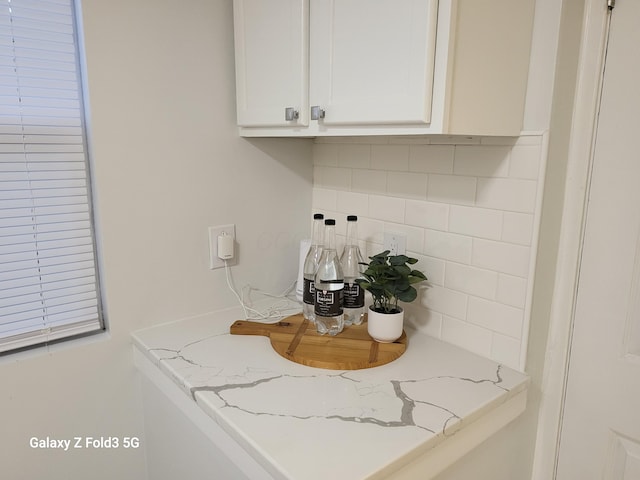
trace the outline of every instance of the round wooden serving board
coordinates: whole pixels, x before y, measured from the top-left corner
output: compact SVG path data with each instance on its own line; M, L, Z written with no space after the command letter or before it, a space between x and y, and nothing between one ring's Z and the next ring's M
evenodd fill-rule
M363 324L346 327L341 333L335 336L321 335L316 332L315 325L304 319L301 313L286 318L276 324L267 324L242 320L235 321L230 328L230 333L237 335L257 335L269 337L273 349L283 357L294 362L313 367L338 370L352 370L369 368L386 364L400 357L406 350L407 339L405 333L393 343L379 343L373 340L367 332L366 315Z

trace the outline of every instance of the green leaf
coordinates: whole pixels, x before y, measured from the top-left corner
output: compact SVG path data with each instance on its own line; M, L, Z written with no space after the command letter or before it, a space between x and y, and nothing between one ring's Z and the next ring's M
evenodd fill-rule
M405 277L410 275L411 273L411 269L405 265L403 263L402 265L398 265L393 267L393 270L399 274L401 276Z
M398 299L404 302L408 303L414 301L417 297L417 292L415 288L411 287L409 289L405 291L398 295Z
M420 271L416 270L412 270L410 273L411 276L417 277L423 280L427 280L427 277Z
M389 259L390 264L395 266L400 265L404 265L409 259L410 258L404 255L398 255L396 256L391 256Z
M410 288L410 283L409 279L405 278L402 278L393 283L394 294L396 292L401 292L409 288Z
M373 257L369 257L371 260L379 262L379 261L386 262L387 257L390 252L389 250L385 250L385 251L375 255Z

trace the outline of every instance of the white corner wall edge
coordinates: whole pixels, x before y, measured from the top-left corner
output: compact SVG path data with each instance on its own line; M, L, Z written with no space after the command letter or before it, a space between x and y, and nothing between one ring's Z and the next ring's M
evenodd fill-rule
M544 198L545 180L549 150L549 131L544 131L537 134L542 137L540 152L540 163L537 184L535 214L533 226L532 243L530 248L529 271L530 272L527 284L526 302L524 312L524 321L522 327L522 337L520 347L520 351L519 368L521 372L526 372L526 365L533 299L534 286L535 282L535 267L537 259L542 216L542 209ZM531 135L534 133L527 133L523 132L521 136Z
M607 14L605 2L598 0L588 0L585 7L577 83L573 111L566 184L555 281L543 378L541 403L538 418L538 427L531 480L552 480L556 478L555 470L559 443L567 375L570 347L584 226L584 221L593 150L597 111L599 103L607 30Z
M404 465L395 464L386 468L371 476L366 480L409 480L417 478L428 480L436 476L511 422L523 413L526 407L528 389L525 388L488 413L478 418L469 425L465 425L445 441L428 451L418 448L402 459ZM282 477L280 472L273 472L276 476L272 475L245 450L194 402L187 397L173 382L134 345L134 363L138 370L160 390L213 444L251 480L271 480Z

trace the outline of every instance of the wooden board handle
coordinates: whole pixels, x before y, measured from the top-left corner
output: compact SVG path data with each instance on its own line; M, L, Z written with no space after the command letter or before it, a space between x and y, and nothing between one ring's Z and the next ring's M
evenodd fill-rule
M230 328L230 333L237 335L256 335L269 337L273 333L278 332L295 334L300 326L286 321L286 320L271 324L242 320L238 320L233 323Z

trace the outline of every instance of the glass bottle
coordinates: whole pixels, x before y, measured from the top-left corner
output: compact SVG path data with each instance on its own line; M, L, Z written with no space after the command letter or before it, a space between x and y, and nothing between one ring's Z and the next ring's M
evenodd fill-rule
M313 217L312 237L311 244L305 259L303 267L303 279L304 283L303 300L303 317L314 323L315 319L314 310L315 296L314 279L322 251L323 237L323 224L324 214L315 213Z
M344 278L340 262L336 251L335 230L335 219L325 219L324 245L315 277L315 302L314 309L317 332L323 334L336 335L342 331L344 326L343 303L343 296Z
M350 214L347 218L347 234L345 246L340 261L342 267L344 278L344 298L343 302L344 320L345 326L362 324L364 315L364 290L357 284L355 280L362 277L363 267L362 262L364 261L358 245L357 224L357 216Z

